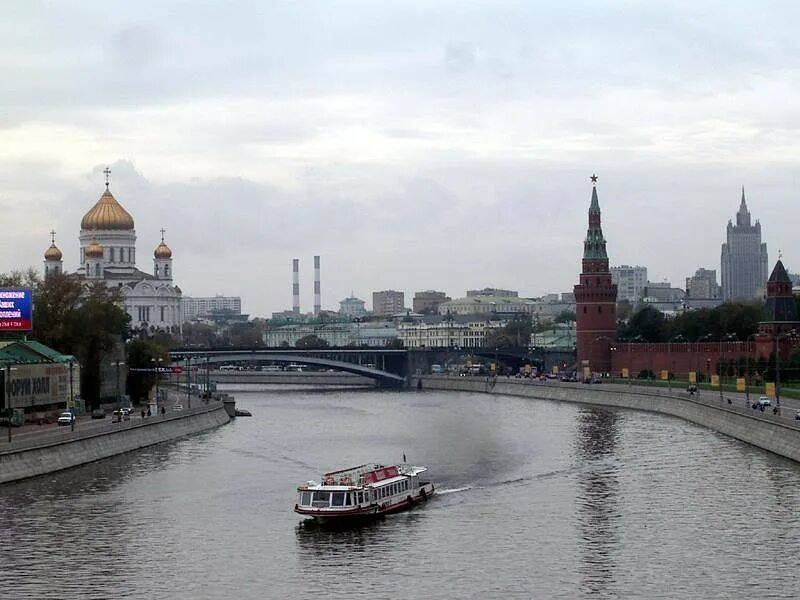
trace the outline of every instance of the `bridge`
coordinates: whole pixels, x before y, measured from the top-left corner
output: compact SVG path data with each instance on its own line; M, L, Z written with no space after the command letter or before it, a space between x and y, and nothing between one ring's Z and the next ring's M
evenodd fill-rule
M191 349L172 349L169 354L175 365L180 365L184 361L190 365L193 361L207 369L215 365L238 363L272 363L308 365L352 373L373 379L381 387L396 387L406 385L407 351L395 349L314 349L309 350L291 349L218 349L211 348L203 350Z
M575 353L571 350L535 349L529 352L486 348L436 348L402 349L367 348L307 349L217 348L200 349L194 348L177 348L170 351L170 355L175 365L190 364L194 361L198 366L238 363L272 363L308 365L352 373L371 378L380 386L395 387L407 385L413 375L430 373L432 364L448 365L451 361L464 362L468 356L492 360L516 370L524 364L532 364L545 371L550 371L553 366L574 365Z

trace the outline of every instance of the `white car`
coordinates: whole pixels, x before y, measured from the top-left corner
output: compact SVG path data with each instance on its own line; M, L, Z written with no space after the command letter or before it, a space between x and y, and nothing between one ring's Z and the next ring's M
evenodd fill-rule
M178 403L177 403L172 406L172 410L175 411L179 411L183 410L183 408L182 404Z
M69 426L74 422L75 418L74 414L70 412L62 412L56 421L59 426L65 425L63 426Z

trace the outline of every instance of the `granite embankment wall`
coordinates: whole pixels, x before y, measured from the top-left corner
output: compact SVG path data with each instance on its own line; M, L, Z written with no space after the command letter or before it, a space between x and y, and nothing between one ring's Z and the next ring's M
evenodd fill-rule
M113 424L108 418L101 421L80 421L72 432L68 427L61 427L26 435L18 435L10 444L3 440L0 444L0 484L54 472L211 429L229 422L230 418L221 402L213 402L182 411L143 419L139 418Z
M212 382L226 384L276 384L309 385L356 386L375 386L376 382L370 378L351 373L318 371L300 372L226 371L212 371L210 377Z
M783 416L751 410L739 396L730 404L714 393L704 393L699 397L683 391L612 384L574 384L554 381L542 382L517 379L437 376L425 376L420 378L422 389L481 392L578 403L590 405L625 408L659 413L679 417L790 459L800 462L800 429L793 418L793 411L784 410ZM416 378L412 383L417 388Z

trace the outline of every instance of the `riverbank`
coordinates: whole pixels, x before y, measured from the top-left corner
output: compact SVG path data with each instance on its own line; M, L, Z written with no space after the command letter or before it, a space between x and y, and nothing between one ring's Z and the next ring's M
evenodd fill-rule
M694 396L683 390L672 390L630 385L565 383L549 380L545 382L522 379L474 377L456 377L435 375L416 378L411 382L415 388L448 391L469 391L631 409L659 413L678 417L795 461L800 463L800 423L794 419L794 410L786 408L781 415L751 410L743 395L705 393Z
M13 437L10 443L4 440L0 444L0 484L46 474L77 466L174 439L212 429L229 422L230 418L222 402L212 401L189 409L116 423L106 419L95 421L81 422L73 431L68 427L50 426L33 434Z

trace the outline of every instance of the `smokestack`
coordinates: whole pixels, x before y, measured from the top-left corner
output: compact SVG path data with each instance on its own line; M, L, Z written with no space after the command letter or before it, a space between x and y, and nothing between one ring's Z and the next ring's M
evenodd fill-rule
M293 259L292 263L293 265L293 307L292 309L294 314L299 315L300 311L300 302L299 279L299 259Z
M320 278L320 256L314 256L314 316L319 316L321 309L321 301Z

